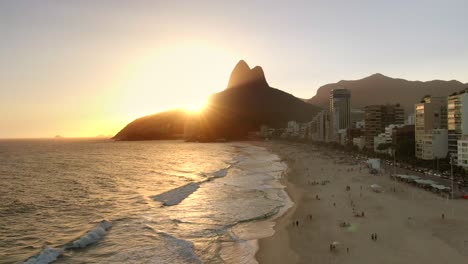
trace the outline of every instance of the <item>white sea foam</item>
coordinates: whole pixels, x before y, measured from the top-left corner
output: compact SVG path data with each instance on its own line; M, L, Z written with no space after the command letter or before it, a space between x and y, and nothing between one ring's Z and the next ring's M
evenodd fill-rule
M167 244L167 248L170 248L171 252L171 255L175 255L177 256L174 260L174 256L171 256L173 262L176 259L185 263L203 263L196 253L194 251L194 244L190 241L178 238L167 233L158 231L153 227L149 225L146 225L146 228L152 231L164 239ZM168 261L168 259L164 261ZM164 257L165 256L159 256Z
M109 221L103 220L94 228L78 239L60 248L45 247L40 253L26 260L23 264L45 264L53 262L67 250L77 248L83 248L100 240L105 236L107 232L112 226L112 225Z
M39 254L30 258L23 263L26 264L47 264L52 262L56 260L64 251L63 249L57 248L45 247Z
M232 226L229 230L230 235L234 241L226 241L222 243L220 255L223 260L228 263L233 263L252 264L257 262L254 256L258 249L258 239L268 237L274 234L275 220L286 212L293 204L284 189L286 187L279 182L287 168L286 164L280 161L277 155L270 153L265 153L265 149L252 147L242 149L248 154L235 168L241 173L234 178L230 179L228 184L237 186L245 190L248 189L255 190L263 194L263 197L270 201L275 201L279 204L268 212L264 212L260 215L240 220L237 224Z
M94 228L78 239L68 244L63 249L83 248L100 240L106 235L108 230L112 227L112 225L109 221L103 220Z
M171 206L179 204L181 202L200 187L200 183L196 182L193 182L188 184L168 191L151 197L153 200L161 202L165 206Z

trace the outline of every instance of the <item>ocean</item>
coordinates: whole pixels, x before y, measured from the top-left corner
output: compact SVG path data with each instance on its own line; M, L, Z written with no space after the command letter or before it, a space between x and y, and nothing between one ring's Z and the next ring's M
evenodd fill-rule
M0 263L256 263L254 256L257 249L257 239L273 234L274 219L292 205L279 180L287 168L278 156L261 147L246 143L189 143L178 141L115 142L111 140L83 139L45 139L41 140L0 140Z

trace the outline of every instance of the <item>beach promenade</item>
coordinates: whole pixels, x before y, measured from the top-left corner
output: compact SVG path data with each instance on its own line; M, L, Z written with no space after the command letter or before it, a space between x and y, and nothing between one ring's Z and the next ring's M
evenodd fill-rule
M447 200L440 196L416 187L392 180L387 176L372 176L364 165L352 160L350 156L327 149L302 144L273 142L267 142L261 144L279 155L288 164L289 169L284 181L288 193L295 204L289 211L277 220L274 236L259 240L260 248L256 256L259 263L379 263L438 263L468 263L468 202L464 200ZM379 192L370 186L375 184L380 185ZM337 246L332 250L329 245L337 241Z

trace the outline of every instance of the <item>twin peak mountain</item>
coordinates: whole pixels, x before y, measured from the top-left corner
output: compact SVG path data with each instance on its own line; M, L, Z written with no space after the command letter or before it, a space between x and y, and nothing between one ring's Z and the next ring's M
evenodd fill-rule
M187 140L209 141L221 139L232 140L245 138L249 131L256 131L263 123L272 127L283 127L290 120L296 120L302 122L309 120L321 109L287 93L269 86L262 68L258 66L251 69L245 61L241 59L234 68L230 76L226 89L210 96L208 107L199 115L195 116L180 110L174 110L143 117L131 122L113 138L119 140L140 140L171 139L182 138L184 134Z
M234 68L230 76L227 88L231 88L242 87L248 86L254 88L270 88L266 80L263 69L259 66L255 66L252 70L244 60L240 60Z
M307 100L303 100L281 90L270 87L266 80L263 69L258 66L251 69L245 61L241 60L237 63L232 72L226 89L210 96L208 107L199 115L194 116L182 110L173 110L139 118L130 123L113 138L119 140L145 140L172 139L185 138L190 140L209 141L220 139L232 140L246 138L248 131L257 131L262 124L277 128L286 126L288 120L294 120L301 122L310 121L321 108L327 109L329 93L333 88L346 88L352 91L351 106L358 109L374 104L400 103L405 109L406 113L411 113L415 103L428 93L434 96L444 96L465 89L468 85L457 81L445 81L437 80L424 82L390 78L381 74L375 74L359 80L341 81L325 85L319 88L315 96Z

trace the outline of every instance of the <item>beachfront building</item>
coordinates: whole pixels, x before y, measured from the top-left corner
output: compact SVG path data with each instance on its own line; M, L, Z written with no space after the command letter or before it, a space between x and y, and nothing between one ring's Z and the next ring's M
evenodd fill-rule
M404 124L404 109L398 104L394 105L373 105L365 107L365 128L366 148L370 149L374 149L374 138L380 134L385 132L385 128L391 124L400 125Z
M299 126L299 138L302 139L308 139L308 135L310 131L309 126L310 128L310 123L308 122L306 123L300 123Z
M389 139L386 135L385 133L382 133L377 136L374 137L374 152L384 154L390 154L391 149L390 148L380 149L380 146L388 144L392 142L391 138Z
M311 139L314 141L329 142L330 140L330 115L328 111L326 110L322 110L314 117L311 124L311 129L310 131L311 135Z
M406 125L415 125L415 113L410 113L412 114L409 114L405 122Z
M297 122L295 121L288 121L287 125L287 129L286 130L287 136L291 137L295 137L299 136L300 126L301 125Z
M415 104L415 154L416 158L426 160L432 160L438 158L445 158L448 144L443 142L448 140L446 128L447 128L447 97L437 97L425 96L420 103Z
M378 135L378 136L374 137L374 152L379 153L392 155L393 151L393 148L389 146L388 145L393 143L393 135L397 129L402 127L405 125L398 125L392 124L386 127L385 128L385 132ZM383 144L381 145L387 145L386 149L380 149L379 145Z
M365 137L363 136L359 136L361 137L356 137L352 139L353 145L358 147L360 151L361 150L365 147Z
M466 93L466 89L462 91L457 93L452 94L448 97L447 114L448 143L448 150L450 154L453 154L456 159L458 156L457 152L458 150L458 146L457 141L461 139L463 135L468 135L468 93Z
M356 121L355 124L355 128L360 129L364 129L365 127L365 121L363 120L358 120L360 121Z
M448 134L446 129L432 129L429 133L425 133L422 138L420 143L416 142L417 146L419 144L420 149L420 153L415 155L420 159L427 160L431 160L444 158L447 156L448 148ZM418 148L415 149L418 150Z
M329 110L331 117L331 123L332 135L335 141L339 141L338 131L349 128L351 123L351 118L350 120L351 115L350 102L351 94L349 90L342 88L337 88L339 89L334 89L330 91L329 103Z
M457 142L457 164L465 169L468 169L468 136L464 136L459 140Z
M338 132L338 139L339 139L338 143L341 145L345 146L347 144L348 140L348 129L340 129Z
M405 125L403 126L394 128L394 129L392 133L392 141L393 145L405 144L409 144L409 142L413 142L414 144L415 136L415 125Z

